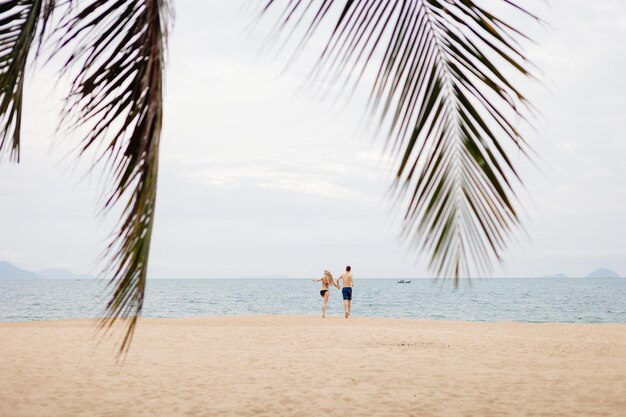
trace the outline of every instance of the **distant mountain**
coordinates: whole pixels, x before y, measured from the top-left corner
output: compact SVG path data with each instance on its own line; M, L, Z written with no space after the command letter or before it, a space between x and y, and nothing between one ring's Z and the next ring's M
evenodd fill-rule
M543 278L569 278L569 276L563 273L556 273L558 274L550 275L545 275L541 277Z
M0 261L0 279L95 279L92 276L83 274L75 274L70 271L62 269L47 269L36 272L21 269L5 261Z
M588 278L620 278L620 275L616 272L612 270L602 267L592 272L585 277Z
M38 274L41 278L48 279L94 279L94 277L89 275L83 274L75 274L70 271L64 269L60 269L48 269L37 271L37 276Z
M35 279L40 277L36 273L18 268L13 265L9 263L4 261L0 261L0 279Z

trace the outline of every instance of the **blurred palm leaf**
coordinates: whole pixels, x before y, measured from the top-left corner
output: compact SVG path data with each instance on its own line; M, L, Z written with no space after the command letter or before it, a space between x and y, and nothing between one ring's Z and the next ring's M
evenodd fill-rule
M526 107L526 99L504 72L502 66L528 77L527 61L517 41L524 34L472 0L289 0L281 3L283 12L273 34L305 24L304 34L293 55L301 52L312 35L334 11L337 17L331 34L309 79L313 81L320 79L356 85L372 66L376 71L370 96L371 115L378 114L378 124L387 128L389 145L398 165L394 188L397 200L407 201L402 236L412 239L415 245L430 255L430 266L439 276L454 277L456 286L461 276L468 276L475 269L483 273L489 271L492 258L499 259L518 217L513 202L512 179L519 179L510 157L511 145L525 154L526 145L513 121L521 117L520 107ZM500 0L500 2L536 19L513 1ZM267 0L264 12L276 4L279 0Z
M68 14L62 20L58 29L61 34L58 49L70 48L70 55L64 65L64 71L70 73L78 66L78 73L74 75L63 116L64 124L87 131L82 144L82 153L91 148L100 149L100 159L106 162L114 186L104 204L104 210L108 210L122 199L126 198L119 229L107 249L113 292L103 324L111 326L117 318L130 318L128 331L122 343L122 349L128 347L143 305L156 196L159 142L161 133L164 57L168 23L168 9L165 0L90 0L72 5Z
M108 211L123 199L121 222L105 252L112 293L102 325L109 327L119 318L129 318L127 333L122 342L122 350L129 346L143 304L156 197L159 143L161 133L164 59L169 12L167 0L67 0L59 3L63 6L63 15L53 32L58 37L54 54L69 51L61 71L71 76L71 86L62 116L63 125L86 133L81 146L81 154L92 148L99 154L98 161L102 161L113 185L103 203L103 211ZM24 73L33 43L39 32L38 53L52 15L58 5L55 0L0 1L0 152L10 145L12 158L19 161L19 147Z
M37 33L39 22L43 20L43 28L40 32L42 36L54 5L54 0L14 0L0 2L0 154L8 150L11 159L19 161L20 155L20 136L22 113L23 91L25 72L30 49Z

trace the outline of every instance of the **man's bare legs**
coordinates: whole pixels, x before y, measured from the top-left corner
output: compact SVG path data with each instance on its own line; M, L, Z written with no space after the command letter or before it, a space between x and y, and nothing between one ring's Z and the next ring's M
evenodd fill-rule
M348 318L349 316L349 306L350 301L348 300L344 300L344 310L345 318Z
M324 295L324 299L322 309L322 317L325 318L325 316L327 305L329 298L329 292L327 291Z
M348 300L347 303L347 313L348 317L350 317L351 311L351 300Z

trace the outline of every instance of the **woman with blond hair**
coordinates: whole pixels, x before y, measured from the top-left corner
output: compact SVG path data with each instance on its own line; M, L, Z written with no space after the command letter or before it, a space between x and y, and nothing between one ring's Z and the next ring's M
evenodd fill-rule
M320 282L321 280L322 286L321 290L319 295L323 298L322 313L322 317L325 318L326 309L329 298L329 286L332 285L339 289L339 287L334 281L332 274L326 269L323 277L317 279L313 279L314 282Z

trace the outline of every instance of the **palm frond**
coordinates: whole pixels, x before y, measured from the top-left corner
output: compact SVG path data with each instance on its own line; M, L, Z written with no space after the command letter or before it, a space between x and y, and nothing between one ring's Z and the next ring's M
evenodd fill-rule
M440 277L454 277L456 286L461 276L470 276L473 270L483 273L489 271L493 259L500 259L513 227L519 223L514 203L513 183L520 180L510 155L512 151L526 153L527 146L515 123L530 106L508 74L513 73L529 76L527 60L519 44L522 32L472 0L285 0L283 13L277 26L279 31L306 21L303 38L296 48L297 55L323 21L335 12L337 19L326 45L309 79L339 80L343 85L356 85L370 67L375 70L369 105L372 117L378 117L377 125L386 127L389 148L398 166L393 189L397 201L407 201L402 235L430 256L430 266ZM514 1L499 1L531 18L537 19ZM264 11L277 4L280 0L268 0Z
M80 68L73 78L63 118L67 126L87 131L81 146L82 153L94 147L100 153L99 159L104 162L114 184L104 203L104 211L123 201L123 212L118 231L107 248L108 270L111 275L112 294L102 325L108 328L119 318L129 319L127 332L121 346L122 351L129 346L143 304L156 199L159 147L163 110L162 105L164 60L169 14L168 4L163 0L90 0L72 6L66 18L61 20L59 50L70 48L71 54L65 63L64 70L69 74L76 66Z
M36 36L42 12L44 0L13 0L0 2L0 155L8 150L9 158L19 162L20 156L20 141L24 80L26 67L31 46ZM50 9L55 7L47 2L46 7Z

